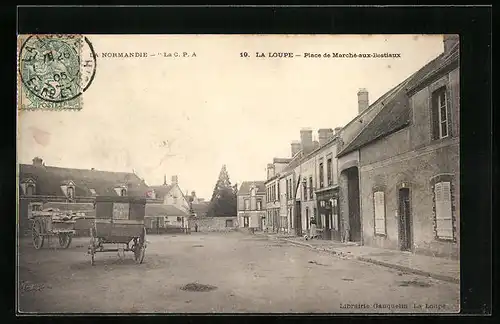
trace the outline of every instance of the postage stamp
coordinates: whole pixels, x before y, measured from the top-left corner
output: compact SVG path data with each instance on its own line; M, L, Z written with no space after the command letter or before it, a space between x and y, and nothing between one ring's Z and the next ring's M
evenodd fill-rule
M25 110L59 110L63 109L80 110L83 106L83 99L82 95L92 83L96 72L96 55L90 41L82 35L70 34L49 34L47 35L19 35L18 40L19 49L18 56L18 109Z

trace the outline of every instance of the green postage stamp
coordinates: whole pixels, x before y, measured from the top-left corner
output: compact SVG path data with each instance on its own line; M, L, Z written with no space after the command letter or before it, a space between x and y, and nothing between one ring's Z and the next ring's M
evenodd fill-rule
M83 100L82 95L92 83L96 70L96 56L91 43L87 38L81 35L63 34L51 34L47 35L18 35L18 79L17 83L18 95L18 110L80 110L83 106Z

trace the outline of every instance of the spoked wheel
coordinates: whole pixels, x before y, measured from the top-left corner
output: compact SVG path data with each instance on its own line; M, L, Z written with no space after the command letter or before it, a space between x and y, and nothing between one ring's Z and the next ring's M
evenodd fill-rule
M92 228L90 230L90 238L89 249L88 253L90 254L91 258L91 265L94 265L95 263L95 256L97 245L97 239L95 235L95 230L96 229Z
M44 238L45 238L42 233L43 231L43 227L42 222L38 219L34 219L32 226L32 239L34 247L38 250L39 249L43 247L44 243Z
M134 245L134 254L135 262L138 264L142 264L145 256L146 242L146 231L144 227L141 235L138 239Z
M59 236L59 243L62 248L66 249L70 246L72 239L72 235L69 233L60 233Z

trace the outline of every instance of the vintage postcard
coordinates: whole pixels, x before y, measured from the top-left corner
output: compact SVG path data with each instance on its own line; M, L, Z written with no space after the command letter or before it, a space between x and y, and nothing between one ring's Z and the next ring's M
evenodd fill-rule
M453 313L460 312L460 293L459 44L459 35L70 35L42 34L18 36L18 219L17 311L21 314L54 313L300 313L400 314Z

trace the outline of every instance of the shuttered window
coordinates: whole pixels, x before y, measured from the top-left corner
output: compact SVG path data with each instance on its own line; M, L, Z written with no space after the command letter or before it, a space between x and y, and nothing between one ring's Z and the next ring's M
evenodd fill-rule
M374 192L374 200L375 222L375 233L378 234L385 235L386 233L385 222L385 199L384 192L380 191L376 191L378 192Z
M453 240L454 236L453 229L452 210L451 199L451 182L440 182L435 184L434 192L435 196L435 201L436 233L437 237L441 239Z

